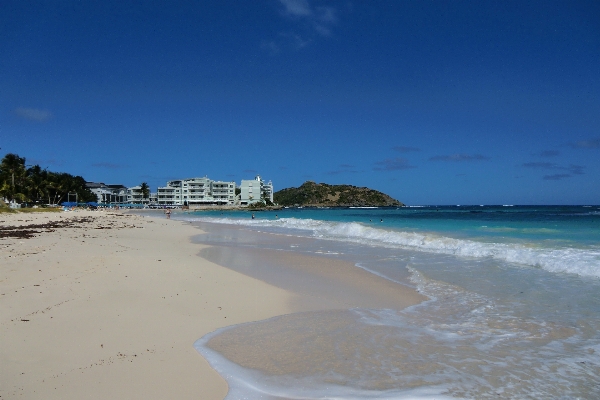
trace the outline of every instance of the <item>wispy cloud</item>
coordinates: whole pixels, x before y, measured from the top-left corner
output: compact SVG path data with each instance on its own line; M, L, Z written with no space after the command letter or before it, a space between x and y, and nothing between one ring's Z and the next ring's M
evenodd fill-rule
M528 162L530 163L525 163L521 165L524 167L529 168L550 169L554 169L558 168L558 165L553 163L547 162Z
M586 167L578 165L572 164L568 166L562 166L554 163L546 162L530 162L522 164L522 167L528 168L545 170L550 171L566 171L566 173L559 173L550 175L546 175L542 178L545 180L558 180L572 177L574 175L581 175L585 174L584 169Z
M542 178L545 180L559 180L567 178L569 178L572 176L569 174L554 174L552 175L546 175Z
M331 35L331 29L338 21L336 8L330 7L320 6L322 7L316 7L312 23L316 31L323 36L327 36Z
M49 112L51 111L32 108L19 107L14 110L14 113L20 117L31 120L41 122L45 121L51 118L53 113Z
M301 35L294 33L280 33L279 36L286 42L292 45L294 48L299 49L303 48L309 45L310 44L310 40L304 39Z
M283 7L281 15L288 19L301 23L303 32L302 34L298 33L294 28L291 32L280 32L277 40L264 41L260 44L262 48L272 53L278 53L282 46L291 45L295 48L299 49L309 45L315 36L319 36L326 37L331 36L333 27L338 23L337 9L329 6L314 6L307 0L278 0Z
M292 15L298 17L302 17L311 16L312 12L311 8L307 0L280 0L285 9L285 14Z
M404 146L396 146L391 149L401 153L418 152L422 150L421 149L416 147Z
M593 139L580 141L569 143L569 146L573 148L580 149L600 149L600 138L595 138Z
M542 152L532 154L532 155L547 158L555 157L561 154L560 153L560 152L556 150L546 150L544 151L540 151Z
M122 164L118 164L106 162L99 162L101 163L96 163L92 164L93 167L111 169L119 169L126 168L129 166Z
M564 170L568 171L573 174L584 174L583 169L586 167L578 165L572 164L568 166L562 166L554 163L544 162L530 162L522 164L523 167L529 168L533 168L551 170Z
M429 161L436 161L457 162L483 161L491 160L489 159L491 158L480 154L467 155L469 154L460 154L456 154L446 155L440 155L434 156L429 158Z
M386 171L403 170L416 168L416 166L411 165L407 159L403 158L395 158L391 159L388 159L374 163L377 165L373 169L377 171Z
M360 171L355 170L355 166L350 164L341 164L338 170L328 171L327 174L330 175L338 175L344 173L357 173Z
M280 46L274 41L263 41L261 44L261 48L264 50L268 51L269 53L274 54L279 53L280 49Z
M330 35L330 28L338 22L337 11L334 7L326 6L320 6L312 7L308 0L279 0L284 8L283 15L308 22L313 29L320 34L326 36Z

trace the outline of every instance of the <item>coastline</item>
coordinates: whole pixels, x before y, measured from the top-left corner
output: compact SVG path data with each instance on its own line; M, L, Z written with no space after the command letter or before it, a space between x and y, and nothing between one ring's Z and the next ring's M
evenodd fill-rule
M195 346L229 382L229 398L386 398L558 398L597 398L600 372L598 314L600 310L598 271L598 209L574 206L516 207L506 212L502 206L446 207L417 210L288 210L275 217L244 218L231 213L211 213L179 217L198 225L206 233L194 239L211 246L201 252L204 257L299 294L306 288L317 307L326 306L331 298L341 300L333 291L340 289L350 308L289 314L220 330L199 340ZM399 293L406 285L431 299L401 310L393 305L356 303L366 285L352 286L355 269L363 269L398 284ZM284 287L280 275L293 276ZM372 294L363 297L373 302Z
M37 227L32 238L4 237L0 239L0 294L1 336L0 397L49 398L190 398L221 399L227 394L227 384L193 348L193 343L203 335L225 326L264 319L287 313L293 295L286 291L212 263L197 255L205 246L190 242L190 238L199 233L198 229L180 221L146 218L130 214L80 211L65 213L1 214L0 227L41 225L56 222L55 226ZM70 220L71 226L59 226Z
M391 217L384 215L387 224L356 224L354 220L379 220L379 211L350 212L351 221L308 220L318 234L294 234L295 227L308 225L297 219L199 219L176 213L171 221L162 215L97 212L79 212L0 215L0 373L0 398L132 398L204 398L211 399L248 397L249 391L279 398L320 398L324 396L402 398L426 396L484 398L502 394L512 397L553 397L567 393L573 397L596 398L598 320L579 321L600 311L597 280L585 274L597 247L583 245L575 254L580 274L566 274L482 256L470 258L426 251L397 250L396 246L357 244L351 239L359 234L365 238L403 239L403 234L389 228ZM588 232L588 226L597 220L593 218L564 233L564 238ZM526 255L530 251L517 242L509 248ZM549 249L555 257L559 261L564 253L560 247ZM323 234L343 232L342 241ZM570 298L569 302L552 302L559 297ZM476 229L481 223L477 217L472 224Z

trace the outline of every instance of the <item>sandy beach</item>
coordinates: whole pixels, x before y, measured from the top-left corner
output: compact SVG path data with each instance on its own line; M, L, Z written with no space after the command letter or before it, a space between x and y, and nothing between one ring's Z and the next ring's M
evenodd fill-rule
M349 303L350 299L308 282L301 287L287 284L282 277L271 282L258 271L245 271L222 267L228 262L222 250L215 250L191 240L201 230L186 222L112 212L77 211L60 213L0 214L0 360L0 398L49 399L104 398L164 398L223 399L227 393L227 384L193 347L194 342L204 335L222 327L302 311L346 308L358 305L403 307L421 301L421 297L410 291L408 297L401 300L373 276L344 263L328 261L332 271L327 276L315 270L319 258L267 254L262 256L240 251L241 257L248 257L248 265L291 264L290 272L331 284L337 281L345 291L355 291L356 304ZM353 274L345 277L342 268L353 269ZM236 253L235 246L228 254ZM208 257L199 257L203 251Z
M222 399L227 393L227 384L191 346L199 337L222 326L261 319L287 312L290 293L211 263L196 256L203 246L190 243L189 237L198 233L197 229L181 222L105 212L69 212L30 214L0 214L3 236L0 240L0 398L99 398L167 398ZM13 237L24 230L34 231L31 238ZM13 225L21 229L8 230Z

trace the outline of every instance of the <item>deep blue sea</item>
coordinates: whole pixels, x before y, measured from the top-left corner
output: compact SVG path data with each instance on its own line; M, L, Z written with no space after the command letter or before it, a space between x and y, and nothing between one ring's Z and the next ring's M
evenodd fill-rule
M235 225L248 232L256 231L305 239L303 247L282 249L351 260L356 266L400 284L411 286L427 296L430 300L404 310L354 309L336 317L347 322L336 327L335 335L341 343L363 349L349 361L346 353L330 350L333 358L340 357L329 370L317 367L292 376L270 376L236 366L204 346L209 337L199 340L196 347L230 383L230 399L306 398L310 399L349 398L600 398L600 206L433 206L397 208L289 209L260 212L230 212L208 211L178 214L174 218L213 224ZM265 241L251 245L277 250L285 242ZM290 317L286 321L292 330L295 323L307 324L304 316Z

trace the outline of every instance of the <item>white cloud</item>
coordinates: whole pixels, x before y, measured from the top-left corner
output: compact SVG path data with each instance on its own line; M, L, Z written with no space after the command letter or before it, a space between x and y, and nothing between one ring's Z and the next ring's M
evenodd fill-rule
M593 139L580 141L573 143L570 144L571 147L579 149L595 149L600 148L600 138L595 138Z
M261 48L269 51L270 53L275 54L279 52L280 50L279 45L273 41L263 41L261 44Z
M316 10L315 15L316 13L316 19L324 23L337 23L337 13L335 8L322 6L323 7L317 7Z
M279 0L284 5L286 14L300 17L313 15L313 13L309 4L307 0Z
M568 173L559 173L551 175L546 175L542 178L545 180L559 180L571 177L575 175L581 175L585 174L584 170L586 166L571 164L568 166L562 166L554 163L544 162L530 162L522 164L523 167L528 168L547 170L565 171Z
M378 171L388 171L403 170L416 168L416 166L411 165L407 159L398 157L393 159L386 159L382 161L376 162L376 167L372 169Z
M297 19L306 22L311 30L322 36L331 36L331 27L338 22L337 11L334 7L324 6L312 7L308 0L279 0L284 7L283 15Z
M280 36L281 37L286 39L288 43L289 43L294 47L298 49L302 48L308 45L311 42L308 40L306 40L299 35L294 33L281 33Z
M19 107L14 110L15 114L23 118L27 119L41 122L47 120L52 117L52 113L50 111L31 108Z

